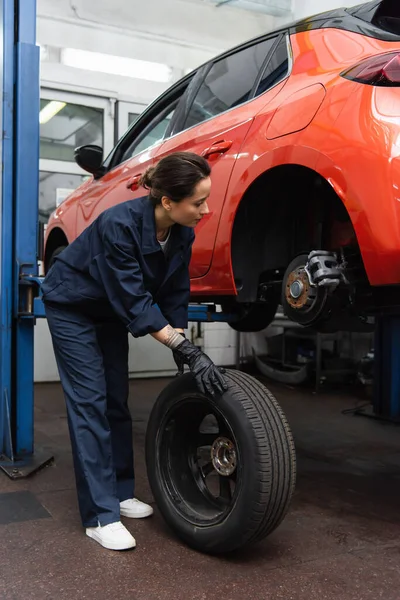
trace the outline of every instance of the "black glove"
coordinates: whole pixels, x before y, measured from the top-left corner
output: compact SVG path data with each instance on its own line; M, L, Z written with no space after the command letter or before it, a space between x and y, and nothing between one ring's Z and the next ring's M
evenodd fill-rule
M221 372L214 364L209 357L193 344L189 340L185 339L181 344L174 349L174 353L183 363L188 365L195 378L198 387L202 393L212 396L217 393L222 395L228 388L227 384Z
M178 354L173 350L173 357L175 362L178 369L177 375L182 375L184 372L184 367L185 363L180 355ZM186 339L185 333L180 333L180 335L181 335Z

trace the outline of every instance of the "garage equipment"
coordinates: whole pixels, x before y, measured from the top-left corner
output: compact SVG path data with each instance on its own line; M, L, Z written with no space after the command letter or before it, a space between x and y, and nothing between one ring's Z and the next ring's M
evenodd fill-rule
M33 425L33 336L35 319L45 316L39 295L40 279L37 275L38 218L38 204L37 200L39 153L39 47L35 44L36 0L0 0L0 17L3 34L3 57L0 81L3 99L1 115L3 135L1 148L3 168L0 174L1 207L0 220L0 432L0 466L11 478L25 476L49 461L52 457L34 446ZM375 412L394 416L400 413L399 388L393 361L396 361L398 332L396 319L390 317L388 322L383 320L377 350L384 348L385 360L378 360ZM218 312L212 305L195 305L190 308L190 321L206 322L217 321L233 321L234 315ZM389 364L393 366L388 374Z
M373 402L371 407L361 409L359 413L382 420L400 423L400 347L399 343L400 337L400 318L393 315L388 315L379 317L376 325L374 349L374 383Z

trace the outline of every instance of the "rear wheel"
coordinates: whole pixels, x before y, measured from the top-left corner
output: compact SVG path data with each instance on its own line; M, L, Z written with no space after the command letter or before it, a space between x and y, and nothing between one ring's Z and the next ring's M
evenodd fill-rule
M286 419L273 395L257 380L241 372L226 371L229 390L221 397L213 399L199 393L191 373L175 378L161 393L151 413L146 436L146 459L149 482L157 505L166 522L183 541L198 550L209 553L224 553L244 547L263 539L277 527L287 513L295 484L295 453L293 439Z

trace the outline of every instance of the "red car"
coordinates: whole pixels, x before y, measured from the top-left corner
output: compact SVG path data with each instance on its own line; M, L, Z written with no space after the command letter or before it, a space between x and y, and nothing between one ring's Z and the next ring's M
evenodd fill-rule
M183 78L150 105L124 135L104 162L102 148L87 145L76 150L76 162L94 177L82 184L51 216L46 234L45 266L107 207L147 193L137 183L144 170L163 156L178 150L193 151L206 157L212 166L212 191L209 202L210 214L197 228L191 267L192 302L214 302L238 316L234 328L250 331L265 328L273 318L280 302L291 320L323 330L364 328L369 314L400 306L400 5L397 0L384 0L324 13L261 36L224 53Z

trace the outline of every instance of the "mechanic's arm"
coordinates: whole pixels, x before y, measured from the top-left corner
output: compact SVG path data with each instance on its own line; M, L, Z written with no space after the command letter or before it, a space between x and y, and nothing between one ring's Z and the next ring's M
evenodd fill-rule
M168 325L160 331L151 334L155 339L168 347L172 350L179 360L188 365L196 380L197 385L201 392L212 395L216 392L222 395L227 389L227 384L222 374L209 357L177 331L172 325Z

